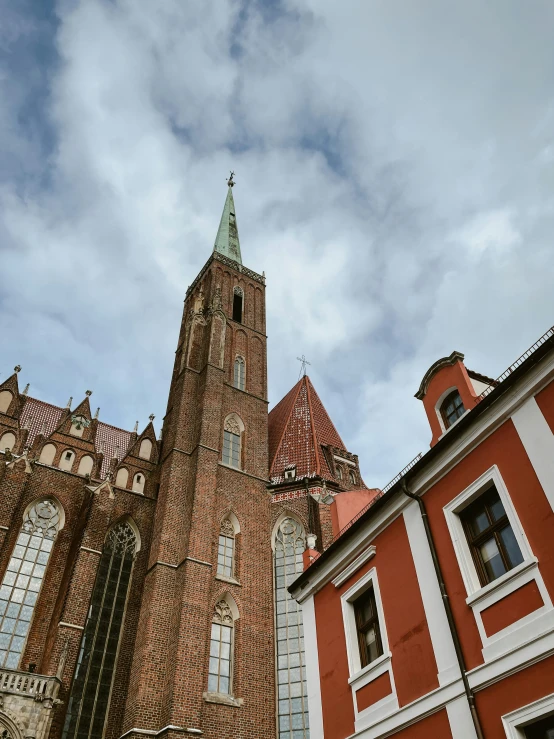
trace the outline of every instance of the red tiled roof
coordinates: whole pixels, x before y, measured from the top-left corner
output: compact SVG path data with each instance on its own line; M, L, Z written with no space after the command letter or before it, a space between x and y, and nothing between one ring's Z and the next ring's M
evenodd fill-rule
M38 434L44 432L46 436L50 436L57 427L64 409L44 402L31 397L27 397L20 418L20 427L29 429L28 444L30 446ZM95 439L96 450L104 454L101 472L102 478L107 472L112 458L116 456L120 461L124 456L130 443L131 432L103 423L99 421Z
M297 478L319 476L334 480L326 462L321 445L330 445L344 450L345 446L314 388L308 376L304 376L272 410L269 414L269 445L270 477L281 477L286 466L295 465Z

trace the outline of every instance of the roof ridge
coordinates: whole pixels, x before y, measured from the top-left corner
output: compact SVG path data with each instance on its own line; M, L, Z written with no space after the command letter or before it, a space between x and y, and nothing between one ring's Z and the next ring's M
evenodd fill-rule
M318 401L325 412L330 423L333 429L341 443L343 449L346 451L347 449L343 440L334 423L321 399L318 394L309 377L306 375L309 385L313 391ZM311 399L310 401L310 410L311 408Z
M313 409L311 399L311 392L310 387L315 393L315 388L313 388L311 381L307 375L303 375L303 379L306 385L308 402L310 417L310 423L313 437L315 458L316 462L316 472L319 476L321 473L321 467L318 450L319 441L315 426Z
M290 418L293 409L299 394L303 378L301 378L278 403L272 410L271 412L275 411L281 403L287 399L290 394L291 396L296 387L297 388L290 405L289 411L284 422L278 442L271 460L269 460L271 466L272 465L280 449Z

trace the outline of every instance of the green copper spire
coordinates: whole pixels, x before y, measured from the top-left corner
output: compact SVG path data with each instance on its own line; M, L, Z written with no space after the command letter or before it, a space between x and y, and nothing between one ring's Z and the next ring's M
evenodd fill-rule
M234 174L232 171L228 183L228 191L221 219L214 246L214 251L219 253L241 264L242 264L239 238L235 212L235 208L232 190L234 183L233 178Z

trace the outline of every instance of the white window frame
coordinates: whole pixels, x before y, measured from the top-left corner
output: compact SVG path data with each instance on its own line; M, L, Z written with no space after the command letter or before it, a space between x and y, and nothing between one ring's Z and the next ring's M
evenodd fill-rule
M525 739L525 734L524 729L533 723L554 713L554 692L534 702L502 716L502 723L507 739Z
M398 710L399 706L392 668L391 656L376 568L372 568L347 590L341 597L341 603L346 641L349 672L349 681L352 691L352 696L355 715L355 730L359 731L368 725ZM360 656L354 606L355 601L371 587L373 588L378 618L383 654L362 669ZM392 690L391 693L359 713L357 706L356 692L388 671Z
M455 390L461 396L458 386L455 385L450 387L441 394L435 404L435 410L442 432L441 436L450 431L465 415L469 409L464 406L464 413L447 428L444 422L441 411L441 407L445 399L449 395Z
M483 656L486 661L514 649L527 641L530 637L533 629L541 631L548 630L554 625L552 618L554 614L551 599L538 568L538 560L534 555L497 465L493 465L443 508L450 535L467 594L466 603L472 608L483 646ZM495 486L523 557L523 562L483 587L481 584L463 525L460 514L489 488L492 482ZM492 605L534 579L543 600L544 605L526 616L492 635L487 636L481 614ZM548 617L539 622L543 616Z

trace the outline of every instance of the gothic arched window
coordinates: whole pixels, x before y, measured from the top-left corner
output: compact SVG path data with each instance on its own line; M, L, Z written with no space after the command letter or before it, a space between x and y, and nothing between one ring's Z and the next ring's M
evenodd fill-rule
M226 599L222 599L215 605L211 627L210 651L208 681L208 692L232 695L232 685L234 634L234 619L231 607Z
M0 666L14 669L18 668L34 611L54 542L61 527L61 510L53 499L43 499L34 503L27 512L0 587Z
M235 569L234 565L235 555L235 529L232 522L228 518L223 520L221 525L218 542L217 574L226 577L233 578Z
M287 588L303 571L302 555L306 547L306 539L303 527L297 520L289 517L283 519L276 531L274 546L275 592L277 636L278 722L278 739L309 739L309 727L302 616L301 607L288 593Z
M241 468L241 440L244 429L242 422L236 414L232 414L225 419L224 427L223 442L222 459L223 463L239 469Z
M234 367L234 386L241 390L245 390L245 360L241 356L237 356L235 360Z
M356 473L352 470L350 470L349 473L349 479L351 484L356 485L357 482L356 477Z
M102 739L114 674L118 647L122 630L125 609L138 542L134 528L126 521L118 523L108 532L100 560L82 639L63 732L63 739Z

